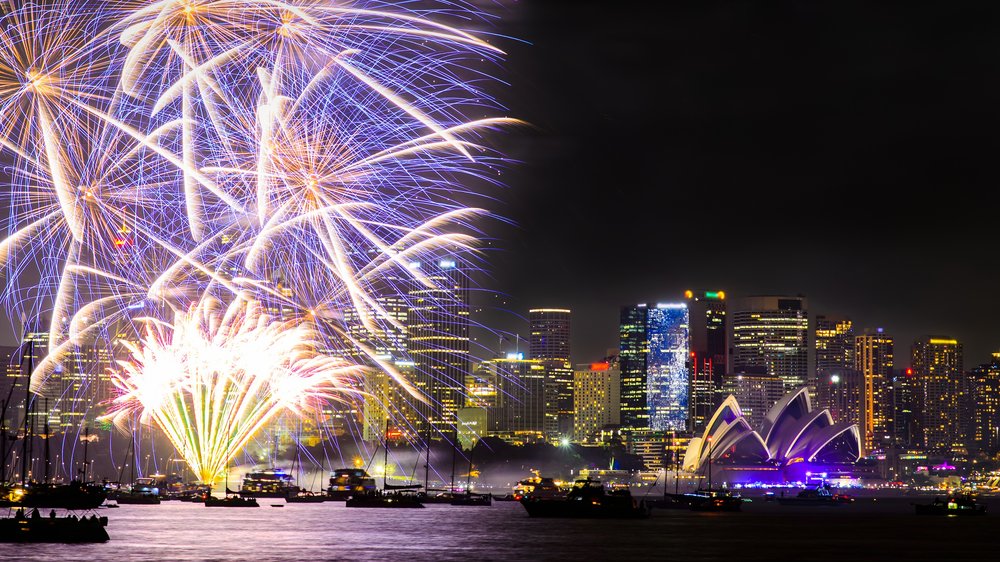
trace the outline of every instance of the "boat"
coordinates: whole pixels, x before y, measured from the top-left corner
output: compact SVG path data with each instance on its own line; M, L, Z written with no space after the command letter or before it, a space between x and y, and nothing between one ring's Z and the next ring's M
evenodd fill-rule
M937 497L929 504L913 504L918 515L975 516L981 516L986 514L987 509L986 505L976 503L974 494L962 493L957 494L951 494L943 498Z
M513 494L509 493L503 495L493 496L493 501L508 502L518 501Z
M354 495L345 502L346 507L363 508L423 508L425 507L416 493L408 490L391 491L387 492L380 490L368 493Z
M225 473L224 490L225 494L223 498L217 498L208 491L204 496L204 503L205 507L260 507L255 497L243 497L230 490L228 486L228 482L229 466L227 461L225 469Z
M471 478L473 470L473 461L474 443L469 451L469 467L467 475L466 490L465 494L452 494L452 499L449 505L458 506L492 506L492 494L488 493L476 493L472 492L472 487Z
M688 508L693 511L728 512L736 512L742 510L743 498L739 495L727 491L710 489L706 490L700 489L696 491L689 493L683 495L687 502Z
M493 495L489 493L482 493L466 492L468 493L455 495L451 500L450 505L457 506L492 506Z
M243 497L227 494L224 498L219 498L212 495L205 496L204 503L206 507L260 507L256 499L251 497Z
M134 484L126 491L120 490L109 493L108 498L116 501L120 504L131 505L157 505L161 503L161 499L159 493L159 489L154 478L145 477L136 479Z
M425 504L451 504L455 496L456 495L447 490L434 488L426 491L427 492L421 491L417 493L418 499Z
M780 505L791 506L838 506L852 503L854 499L846 495L832 493L828 487L823 486L819 486L814 488L807 488L801 491L795 497L779 497L775 499Z
M646 500L651 508L662 509L690 509L691 499L687 494L675 494L665 493L660 497L654 497Z
M27 517L23 508L17 510L13 516L0 518L0 543L98 543L107 542L110 538L106 530L107 518L94 515L87 517L79 517L72 515L57 517L53 509L48 517L42 517L37 508L33 509Z
M299 487L293 484L293 477L281 468L271 468L249 473L244 476L242 486L238 493L241 497L260 498L284 498L299 493Z
M515 500L520 501L526 497L543 498L561 497L565 495L565 491L560 488L552 478L545 478L537 476L522 480L514 487L513 494Z
M55 508L73 510L86 510L95 509L104 503L107 498L108 492L104 486L93 484L87 484L75 480L67 484L40 483L32 482L7 488L6 492L0 500L0 507Z
M327 501L328 497L327 495L313 492L300 490L299 492L294 495L287 496L284 500L288 503L321 503Z
M335 470L329 480L330 485L327 491L328 500L341 501L346 500L355 494L361 494L374 492L376 488L375 480L364 469L356 468L345 468Z
M416 491L423 485L390 485L387 480L388 470L383 470L383 489L370 491L362 493L354 493L345 502L345 507L356 508L424 508ZM383 446L383 467L388 467L388 448L389 426L387 421Z
M531 517L592 518L605 518L626 519L650 517L650 509L644 500L633 498L627 487L608 489L599 481L588 479L577 480L565 496L558 497L538 497L530 495L523 498L521 503Z
M121 505L158 505L161 503L161 499L157 496L149 493L137 492L121 492L113 496L112 499Z

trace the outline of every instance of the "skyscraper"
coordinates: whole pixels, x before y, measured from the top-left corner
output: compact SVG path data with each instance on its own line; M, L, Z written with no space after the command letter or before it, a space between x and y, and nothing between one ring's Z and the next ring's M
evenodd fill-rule
M649 419L646 368L649 349L647 326L648 307L645 303L639 305L622 307L620 317L619 334L620 338L619 357L621 380L621 425L624 430L649 429Z
M1000 451L1000 353L992 353L993 358L991 362L974 368L969 374L968 381L969 400L972 417L970 442L977 451L987 457L991 457Z
M728 356L726 304L724 291L693 291L689 290L684 293L689 312L690 336L689 430L697 434L703 431L704 426L713 414L728 367Z
M918 378L912 368L898 369L893 376L891 391L892 395L892 410L891 431L893 445L899 447L923 447L923 435L919 413L923 395L923 391Z
M836 422L858 423L861 428L861 422L865 417L865 377L859 370L844 368L829 368L819 372L815 390L817 409L827 409Z
M891 419L894 413L892 405L891 388L894 360L894 339L879 328L876 333L857 336L855 340L855 369L864 375L863 398L863 419L858 422L862 433L863 450L867 452L887 446L892 442Z
M418 406L424 420L430 423L440 432L451 432L456 421L456 410L463 406L465 381L470 371L469 340L470 321L469 292L469 279L467 273L452 260L443 259L436 263L410 265L415 268L423 268L424 275L434 284L430 287L422 285L413 287L409 292L409 307L407 321L409 353L415 369L415 386L430 402Z
M493 381L496 386L495 405L492 415L487 411L488 419L487 423L490 433L515 442L533 442L545 440L556 432L557 419L550 414L554 411L552 404L554 400L543 361L524 359L522 354L514 353L503 359L494 359L483 362L481 368L490 372L482 378Z
M574 399L576 406L573 432L575 441L585 443L599 441L598 435L606 425L618 425L620 421L620 372L607 363L592 363L577 366L574 372Z
M544 361L551 391L554 396L553 404L555 411L548 414L556 417L558 426L557 433L553 438L567 437L573 433L574 399L574 376L570 359L571 311L567 309L542 308L529 310L530 336L529 341L530 359Z
M689 316L687 306L683 303L660 304L648 309L649 317L647 324L649 347L647 363L647 380L650 429L657 431L686 431L688 427L689 405Z
M775 376L764 374L739 373L727 375L723 383L722 394L726 396L733 395L740 406L745 418L749 421L754 429L759 428L764 421L766 415L773 405L779 401L785 394L783 381Z
M955 339L944 337L925 337L914 343L912 351L912 365L923 391L922 410L921 408L924 446L930 453L947 454L964 447L962 399L963 379L964 375L962 344Z
M732 351L730 355L733 372L754 372L761 368L768 374L781 378L787 393L807 384L809 376L809 323L806 299L800 296L757 296L738 300L731 311L732 321Z
M570 361L571 341L571 311L567 309L541 308L529 310L530 337L529 341L530 359Z
M815 358L816 372L821 373L825 371L846 368L855 368L855 339L852 322L850 319L818 315L815 319Z
M622 308L620 330L620 362L622 373L621 391L623 429L665 431L669 430L682 431L687 429L689 383L689 318L687 306L683 303L661 304L651 307L645 304Z

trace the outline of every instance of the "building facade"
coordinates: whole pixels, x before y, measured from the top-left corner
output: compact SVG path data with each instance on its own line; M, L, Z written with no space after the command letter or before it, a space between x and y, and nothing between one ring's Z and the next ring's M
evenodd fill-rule
M574 419L574 375L571 360L571 313L570 309L549 308L529 309L529 359L544 361L549 381L550 390L554 395L555 412L549 412L550 416L555 416L557 420L557 434L550 437L556 441L564 437L570 438L573 433Z
M944 455L958 453L965 445L965 431L966 421L963 417L963 397L964 377L962 344L954 338L942 337L924 337L914 343L912 350L912 367L923 391L921 411L924 447L929 452Z
M689 396L689 431L696 433L701 432L715 410L728 366L728 349L726 296L724 291L688 291L684 292L689 314L690 375Z
M422 274L431 282L430 286L414 285L408 293L409 308L407 314L407 342L410 358L414 365L415 375L414 386L427 400L416 405L420 415L415 422L417 431L423 433L423 424L428 423L438 430L432 433L452 433L455 426L457 409L464 406L465 383L471 367L469 350L470 336L470 309L469 305L470 285L467 273L452 260L443 259L436 263L426 264L411 264L411 268L423 268Z
M736 300L731 313L732 349L730 355L733 372L754 372L759 369L782 380L786 391L790 392L808 384L810 372L810 330L806 298L799 296L758 296Z
M643 304L622 309L620 329L620 347L622 418L623 430L683 431L687 429L689 412L689 316L686 303L660 303L653 306Z
M608 363L592 363L577 366L574 371L574 401L576 405L573 436L576 442L585 443L598 443L601 439L601 431L607 426L620 425L620 372Z
M863 399L863 418L858 421L863 440L862 447L865 452L882 449L893 442L892 421L894 411L890 394L894 365L894 340L880 328L873 334L860 335L855 338L855 369L864 375Z
M967 383L971 414L971 433L968 437L971 446L981 455L987 457L992 457L1000 451L1000 353L992 353L992 362L980 365L970 371Z
M724 380L722 392L725 396L733 396L741 406L744 417L755 427L760 427L771 407L781 399L784 394L784 381L776 376L765 374L739 373L730 373Z

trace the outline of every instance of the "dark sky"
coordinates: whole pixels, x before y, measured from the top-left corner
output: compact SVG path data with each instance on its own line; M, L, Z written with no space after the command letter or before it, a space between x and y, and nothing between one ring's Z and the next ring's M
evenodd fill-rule
M538 129L514 131L501 139L501 148L521 162L506 174L506 206L498 209L518 226L498 233L504 252L491 258L497 289L508 294L511 313L525 314L530 306L564 306L574 309L574 361L590 361L617 344L617 309L625 303L678 299L685 288L724 289L729 295L799 293L809 297L811 313L848 315L859 329L882 326L897 337L897 366L906 365L912 340L922 333L951 334L966 343L966 366L984 362L1000 345L1000 264L996 258L1000 75L1000 4L985 2L672 2L536 0L508 6L498 31L528 42L502 41L509 54L503 76L511 85L497 93L513 115L533 123Z

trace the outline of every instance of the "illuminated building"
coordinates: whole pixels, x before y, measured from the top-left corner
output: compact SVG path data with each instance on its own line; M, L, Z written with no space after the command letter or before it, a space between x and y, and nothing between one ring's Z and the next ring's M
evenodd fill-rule
M860 434L856 424L835 421L826 409L812 409L807 386L799 389L784 396L770 409L760 425L755 426L746 418L738 401L732 396L726 398L714 414L702 435L691 439L684 458L684 471L705 475L711 457L714 483L779 483L789 481L807 481L809 475L824 472L832 478L854 473L854 464L860 456Z
M855 338L852 323L850 319L818 315L815 319L815 360L816 372L849 368L855 368Z
M893 445L897 447L923 447L923 437L919 414L923 391L918 378L911 367L899 371L894 375L891 389L892 395L892 417L891 430Z
M810 370L809 359L809 321L805 297L777 296L758 296L737 300L731 311L732 321L732 351L730 357L732 364L731 370L735 372L755 372L755 368L763 368L766 373L781 378L787 393L808 384Z
M555 440L572 435L574 410L573 395L573 371L570 361L571 311L567 309L547 308L529 310L530 335L529 340L529 359L544 361L552 390L555 394L554 406L556 410L547 414L556 417L559 436L552 436Z
M977 451L991 457L1000 451L1000 353L992 353L993 358L992 362L978 366L969 373L968 386L972 417L970 441Z
M566 309L542 308L529 310L530 337L529 342L529 358L540 360L558 360L566 362L570 362L571 311Z
M482 436L487 435L488 413L485 408L471 407L467 407L458 409L457 414L458 426L457 424L458 441L462 450L471 450Z
M553 411L554 395L550 387L544 361L524 359L522 353L510 353L506 359L495 359L484 361L478 370L478 376L495 384L495 405L491 411L487 408L487 427L489 434L513 443L549 441L558 433L556 418L546 414Z
M623 430L645 429L649 427L649 413L647 398L647 357L649 350L647 327L648 306L644 304L622 307L619 328L619 362L621 378L621 422Z
M689 402L689 316L686 304L661 304L648 308L649 318L647 324L649 343L647 366L648 403L650 420L649 429L656 431L683 431L688 428Z
M348 307L343 312L344 324L348 335L353 342L347 351L354 361L371 366L363 375L361 400L362 438L367 441L379 441L383 439L387 422L391 419L407 437L412 438L417 431L420 419L412 405L413 398L407 395L376 362L368 353L374 354L375 358L412 375L412 363L409 359L406 324L409 316L409 306L404 297L390 286L381 291L376 290L374 300L378 308L368 304L366 312L374 321L367 328L361 319L358 307ZM359 346L364 346L368 351L363 351ZM402 287L404 282L397 280Z
M657 471L665 468L667 459L671 456L671 441L670 437L674 432L668 432L644 430L629 432L628 437L628 448L629 452L641 458L647 471Z
M721 390L725 396L733 396L741 406L743 415L753 426L757 426L763 422L765 416L772 406L780 400L784 394L784 382L779 378L768 374L735 373L725 376Z
M727 325L725 293L721 291L688 291L684 292L689 312L690 356L689 415L689 432L701 432L713 412L727 372L728 358Z
M863 403L863 417L858 425L862 428L863 448L867 453L882 448L892 442L891 419L893 415L892 401L889 395L894 363L893 352L893 338L886 334L880 327L875 334L860 335L855 338L855 369L864 374Z
M858 424L859 428L863 427L862 422L865 418L865 394L866 378L863 373L855 369L843 368L833 368L819 372L815 387L816 402L817 407L828 410L835 421ZM865 436L862 430L862 438Z
M962 407L962 396L964 372L962 344L955 339L943 337L925 337L914 343L912 350L912 367L923 389L923 397L921 408L924 446L930 453L945 454L951 453L964 446Z
M667 304L660 303L652 307L644 304L622 308L620 330L621 402L621 416L623 428L630 430L679 431L687 429L689 380L689 319L687 306L683 303Z
M451 434L456 422L456 410L464 405L464 390L466 377L470 371L469 342L470 317L469 300L469 277L454 261L443 259L436 263L426 264L412 263L411 268L422 268L425 276L433 282L434 287L416 286L409 291L409 308L407 321L409 354L415 365L415 387L428 399L428 403L421 402L418 406L421 416L420 425L426 421L436 428L438 434Z
M620 425L620 372L607 363L592 363L577 366L574 372L574 402L576 406L573 435L576 441L582 443L595 443L600 441L600 433L607 425Z

